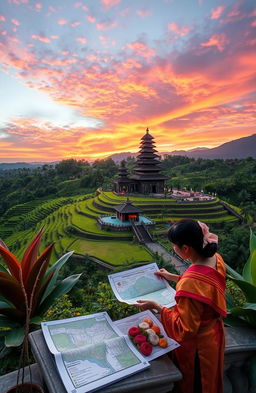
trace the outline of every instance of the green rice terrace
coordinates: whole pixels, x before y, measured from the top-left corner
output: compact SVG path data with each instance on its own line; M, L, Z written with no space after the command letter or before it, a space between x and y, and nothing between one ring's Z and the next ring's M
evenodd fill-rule
M0 220L0 236L12 251L20 258L28 244L40 228L44 228L44 233L41 245L42 249L51 243L55 243L54 259L68 250L73 250L77 254L91 256L114 266L137 262L149 262L153 260L152 254L142 245L137 242L132 232L112 232L108 230L101 230L97 222L97 217L115 214L114 206L124 202L127 197L117 195L112 192L98 191L96 196L91 194L44 200L37 200L14 206L7 210ZM134 205L142 209L142 214L156 222L155 228L149 231L155 239L166 233L171 221L177 220L183 217L191 217L212 224L220 224L226 222L238 223L238 219L228 211L218 198L210 201L186 203L182 203L170 198L129 197Z

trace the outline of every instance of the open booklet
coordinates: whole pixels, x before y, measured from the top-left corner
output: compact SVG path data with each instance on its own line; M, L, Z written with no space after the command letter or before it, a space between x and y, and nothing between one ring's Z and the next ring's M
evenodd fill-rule
M155 301L166 307L171 307L175 305L175 290L169 285L167 281L156 276L155 273L159 269L156 263L150 263L152 264L145 265L132 269L108 275L109 282L116 297L119 301L129 304L135 304L137 300L144 299Z
M148 361L142 356L127 336L122 334L115 325L106 312L102 312L85 316L41 323L43 333L50 352L54 355L58 371L65 387L68 393L84 393L94 391L98 389L130 375L146 369L149 365Z

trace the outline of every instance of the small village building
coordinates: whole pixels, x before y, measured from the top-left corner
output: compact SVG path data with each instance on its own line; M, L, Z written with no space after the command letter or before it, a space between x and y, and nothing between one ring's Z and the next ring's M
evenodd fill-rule
M122 204L114 206L114 208L117 213L117 218L122 222L126 222L139 221L139 214L142 210L138 207L133 205L131 201L127 198L127 200Z

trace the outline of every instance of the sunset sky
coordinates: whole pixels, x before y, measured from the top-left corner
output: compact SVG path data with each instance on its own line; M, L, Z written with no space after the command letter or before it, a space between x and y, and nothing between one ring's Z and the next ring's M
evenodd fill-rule
M39 0L0 0L0 162L34 161L53 161L70 158L94 160L124 151L137 152L139 141L148 126L156 140L157 150L161 152L199 147L214 147L226 142L256 133L256 0Z

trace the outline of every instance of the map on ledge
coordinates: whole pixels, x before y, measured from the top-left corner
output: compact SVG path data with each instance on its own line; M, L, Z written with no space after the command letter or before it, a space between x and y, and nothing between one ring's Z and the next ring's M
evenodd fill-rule
M140 267L108 275L109 282L116 297L119 301L129 304L135 304L137 300L145 299L155 301L166 307L173 307L176 303L174 298L175 296L175 290L169 285L167 281L156 276L155 273L159 269L156 263L151 263L151 264L140 266Z
M55 357L56 365L65 387L68 393L84 393L96 390L100 388L132 374L143 370L150 365L137 350L126 336L122 335L113 323L106 312L85 316L61 320L42 323L42 330L49 349Z

